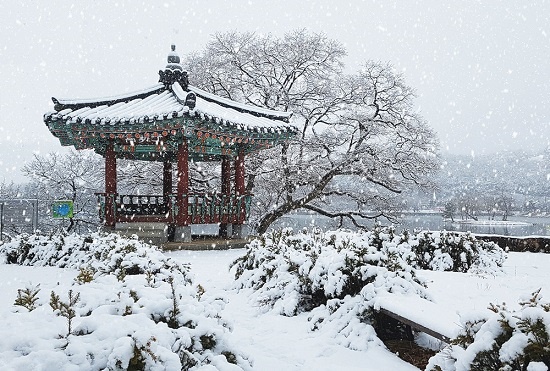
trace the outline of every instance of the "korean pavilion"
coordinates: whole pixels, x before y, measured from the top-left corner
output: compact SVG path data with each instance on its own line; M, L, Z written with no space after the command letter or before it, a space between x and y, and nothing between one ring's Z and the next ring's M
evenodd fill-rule
M91 149L105 158L105 190L98 194L100 217L105 229L112 230L134 223L162 225L166 232L163 239L178 242L191 241L191 224L218 224L220 237L240 238L249 213L252 195L245 191L245 156L293 138L298 130L288 122L292 113L276 111L239 103L207 92L189 84L188 75L180 63L180 59L173 44L165 69L159 71L159 84L137 92L95 99L53 99L54 111L44 114L44 121L53 135L59 139L62 146L74 146L76 150ZM117 193L117 159L163 162L163 195L125 195ZM221 189L213 193L192 193L189 179L189 161L221 161ZM177 184L174 188L172 171L175 162Z

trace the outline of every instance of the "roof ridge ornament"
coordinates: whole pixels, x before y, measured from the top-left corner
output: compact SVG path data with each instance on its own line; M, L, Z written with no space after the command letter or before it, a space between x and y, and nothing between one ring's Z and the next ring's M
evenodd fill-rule
M177 67L181 68L179 55L175 52L176 46L177 45L173 44L171 46L171 52L168 54L167 61L169 65L174 64L178 65L175 67Z
M178 82L184 90L187 90L189 82L187 72L183 70L183 67L180 63L180 58L175 50L176 48L175 44L171 44L171 52L169 52L167 59L167 64L164 70L159 70L159 82L163 83L168 89L174 82Z

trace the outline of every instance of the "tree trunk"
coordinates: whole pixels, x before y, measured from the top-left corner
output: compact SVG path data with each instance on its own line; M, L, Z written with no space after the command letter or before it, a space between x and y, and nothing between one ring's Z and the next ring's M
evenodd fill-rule
M277 209L264 215L260 220L256 229L256 233L260 235L265 233L271 224L289 212L298 208L299 207L292 207L288 204L285 204Z

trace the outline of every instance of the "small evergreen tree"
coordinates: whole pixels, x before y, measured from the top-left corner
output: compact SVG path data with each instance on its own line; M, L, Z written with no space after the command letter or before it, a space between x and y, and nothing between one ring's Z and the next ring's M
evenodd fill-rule
M550 330L547 325L550 321L550 303L543 302L539 289L533 293L528 300L520 301L520 310L511 310L504 304L491 304L488 308L490 312L475 319L470 319L464 323L462 332L453 340L451 345L443 350L431 359L426 369L430 371L445 371L456 370L455 365L460 364L462 369L467 368L473 371L498 370L515 370L546 369L550 368Z
M72 326L73 320L76 316L76 312L74 308L76 304L80 299L80 292L73 296L73 291L69 289L68 296L69 301L65 303L61 301L60 296L53 291L51 292L50 301L50 305L55 314L67 318L68 324L68 330L67 337L72 333Z
M14 305L19 306L26 308L29 312L37 308L36 301L37 303L38 298L37 296L40 290L39 284L35 286L29 286L24 289L18 289L18 293L14 303Z
M81 267L78 275L75 279L76 282L80 284L89 283L93 281L96 271L93 267L89 266L87 267Z

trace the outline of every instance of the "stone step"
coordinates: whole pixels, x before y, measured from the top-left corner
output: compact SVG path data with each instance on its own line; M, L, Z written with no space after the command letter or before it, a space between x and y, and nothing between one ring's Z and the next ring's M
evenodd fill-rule
M114 231L120 234L129 237L133 235L137 235L138 239L143 241L149 243L156 245L160 245L168 241L168 228L166 224L162 223L118 223Z
M163 243L160 247L165 251L188 250L223 250L232 249L245 248L250 241L250 239L226 239L218 237L213 237L209 238L199 238L195 239L190 242L169 242Z

